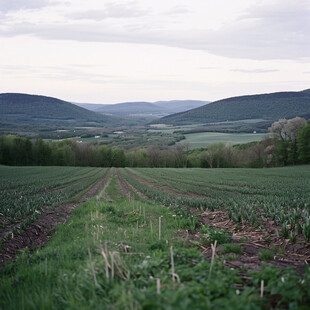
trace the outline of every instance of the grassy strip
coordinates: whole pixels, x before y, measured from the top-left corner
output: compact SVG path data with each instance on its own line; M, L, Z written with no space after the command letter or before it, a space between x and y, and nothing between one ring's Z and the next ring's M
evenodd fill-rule
M310 274L306 273L305 278L301 279L291 271L285 271L284 276L277 268L266 266L262 272L252 274L250 279L245 282L238 276L238 271L223 267L221 261L215 258L211 272L211 265L197 249L188 247L186 241L175 234L177 229L188 229L188 221L178 221L172 209L164 208L156 203L147 201L137 202L120 197L116 176L114 174L112 181L106 190L109 196L113 198L113 203L92 199L75 209L67 225L59 225L53 238L46 246L30 256L27 251L21 253L17 262L6 265L0 274L0 309L190 309L252 309L269 308L276 306L294 309L309 302L309 292ZM264 296L260 297L262 280L264 280ZM191 215L184 212L183 217L187 218Z

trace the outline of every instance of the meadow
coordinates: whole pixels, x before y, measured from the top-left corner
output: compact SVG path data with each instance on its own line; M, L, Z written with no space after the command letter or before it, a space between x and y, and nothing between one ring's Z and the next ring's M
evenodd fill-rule
M40 215L19 229L18 236L12 234L1 242L0 251L2 260L0 271L0 309L238 309L306 309L310 303L310 274L309 267L310 225L309 220L310 204L310 167L306 166L265 169L194 169L104 168L38 167L9 167L1 166L1 231L7 230L7 225L14 225L40 211ZM6 251L16 238L27 238L27 233L39 225L41 233L49 234L51 238L37 246L17 249L13 260L6 257ZM55 219L61 205L66 205L70 199L76 201L71 216L60 220L51 232L45 229L43 218L55 212ZM41 195L53 195L38 209L35 197ZM26 196L29 203L17 203L19 196ZM49 203L59 194L56 204ZM6 195L11 198L4 204ZM14 212L9 209L14 205Z
M201 132L197 133L184 134L185 139L178 143L184 144L188 144L191 149L204 147L210 144L221 142L235 144L240 144L247 143L255 141L261 141L267 135L264 133L233 133L211 132Z

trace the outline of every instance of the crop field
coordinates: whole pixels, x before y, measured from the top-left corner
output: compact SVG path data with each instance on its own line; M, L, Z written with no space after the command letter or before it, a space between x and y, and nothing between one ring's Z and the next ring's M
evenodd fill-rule
M191 148L199 148L204 147L209 144L221 142L229 142L233 144L239 144L262 140L266 134L262 133L231 133L211 132L202 132L196 133L185 134L185 139L178 143L188 143Z
M1 225L0 232L12 230L0 243L0 309L252 309L308 309L310 302L310 184L310 166L267 169L205 169L97 168L43 167L1 167ZM24 227L18 224L25 222L27 218L31 218ZM42 204L38 197L44 196Z
M62 203L77 199L80 194L86 189L105 175L106 169L90 168L60 167L14 167L0 166L0 230L1 228L0 236L5 239L10 237L13 233L17 234L36 219L44 212L54 208Z

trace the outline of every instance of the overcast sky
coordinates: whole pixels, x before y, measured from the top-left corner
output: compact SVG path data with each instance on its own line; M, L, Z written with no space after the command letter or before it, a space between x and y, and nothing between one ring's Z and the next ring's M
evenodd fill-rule
M128 101L149 101L181 99L215 100L240 95L310 88L310 0L155 0L109 0L0 0L0 92L18 92L47 95L74 102L97 103L114 103Z

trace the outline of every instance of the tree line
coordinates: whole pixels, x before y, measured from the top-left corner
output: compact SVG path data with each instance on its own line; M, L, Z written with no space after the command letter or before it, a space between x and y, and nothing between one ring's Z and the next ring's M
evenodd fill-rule
M111 147L90 143L79 143L74 140L68 139L59 142L51 141L45 141L39 138L35 139L23 138L11 135L0 135L0 164L16 166L21 165L67 166L120 167L170 167L174 168L189 167L215 168L224 167L270 167L310 163L310 122L298 117L289 120L283 119L273 123L269 129L270 135L262 141L232 146L228 143L215 143L199 149L190 150L188 145L182 144L172 147L166 147L152 146L144 148L137 148L125 151L118 147Z

